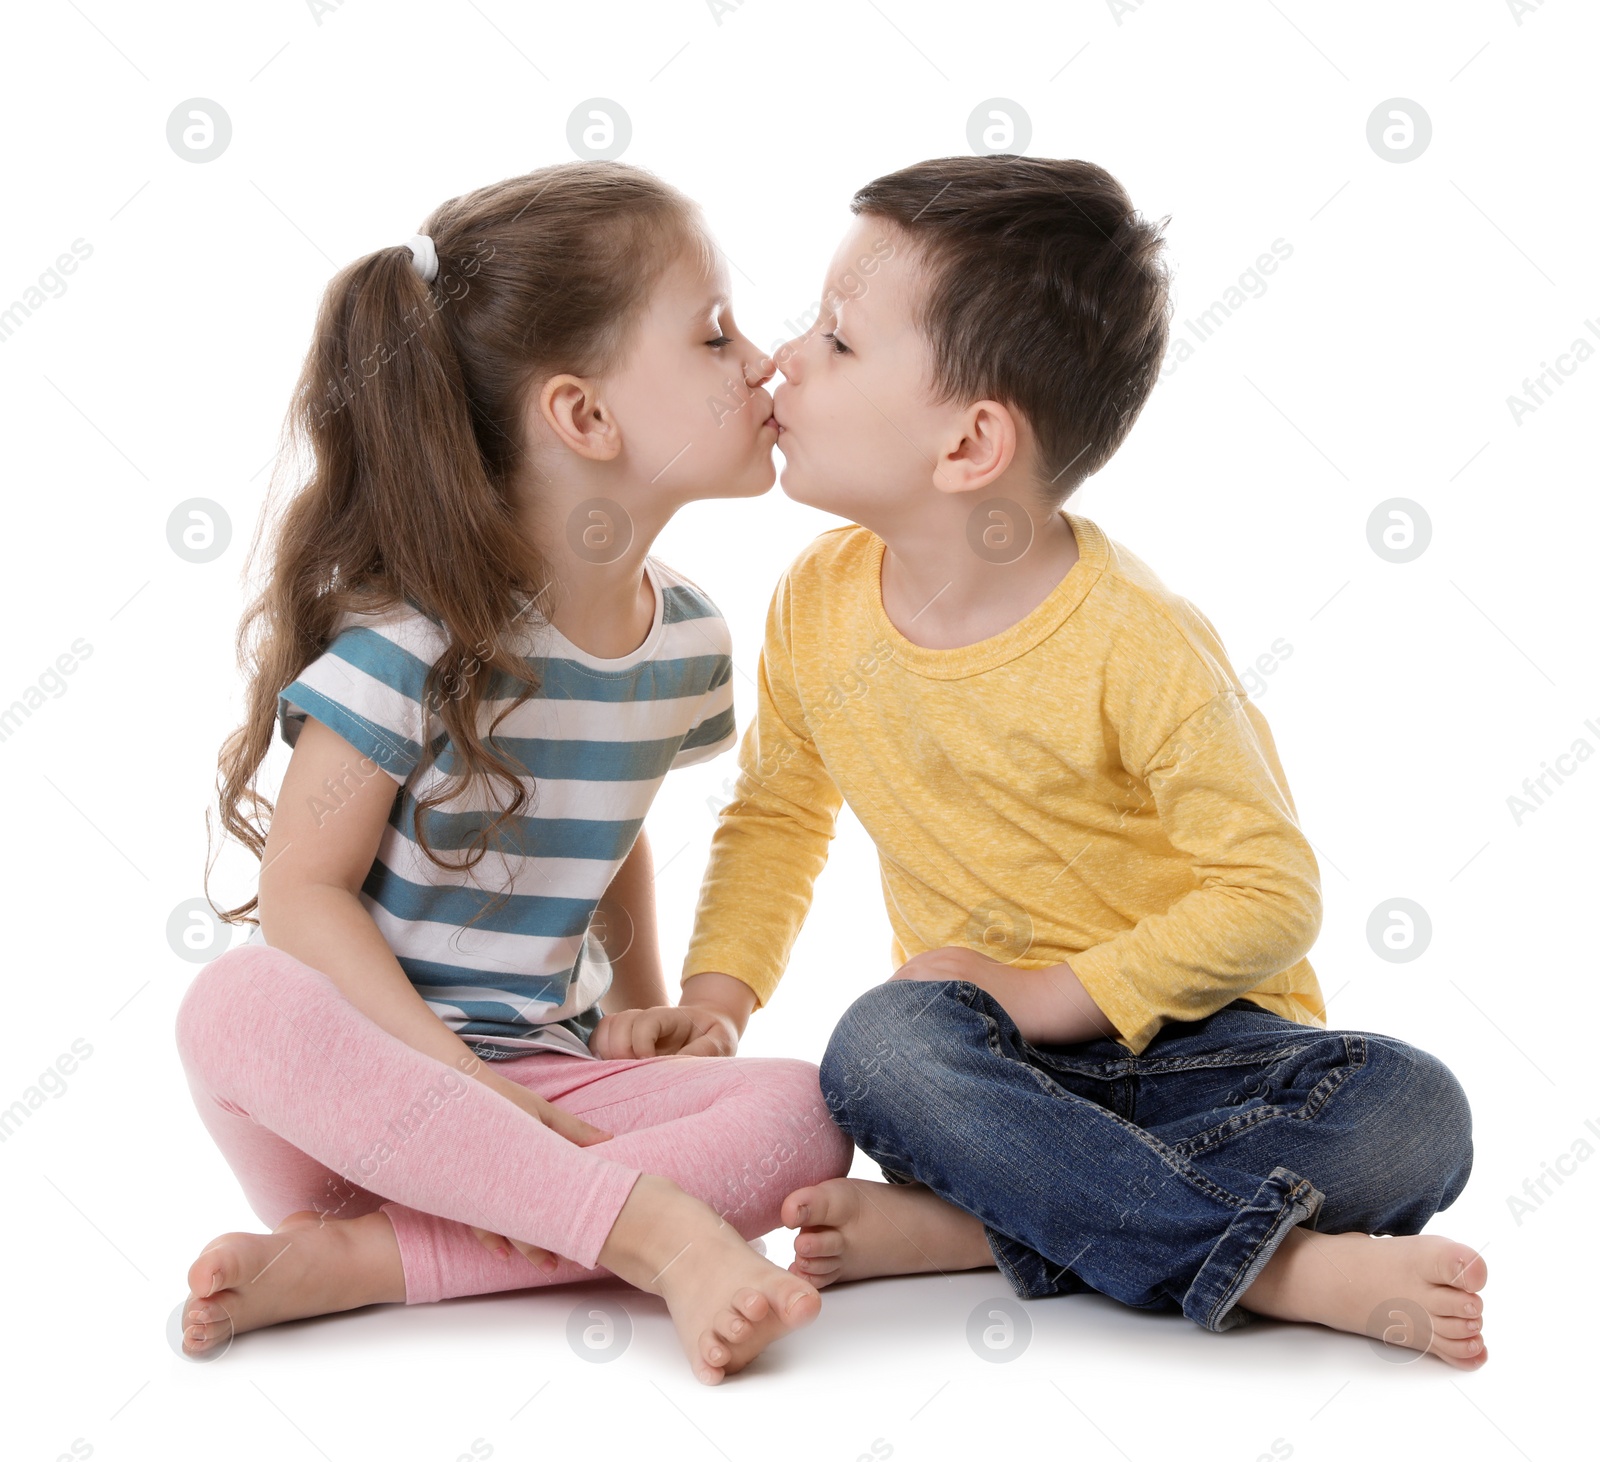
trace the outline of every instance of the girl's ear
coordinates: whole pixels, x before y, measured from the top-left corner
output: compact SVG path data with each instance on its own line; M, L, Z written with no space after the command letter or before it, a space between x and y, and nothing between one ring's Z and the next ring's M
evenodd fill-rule
M594 461L609 461L616 457L622 446L621 434L610 408L600 399L595 382L574 375L561 374L550 377L540 389L538 400L540 415L562 444L579 455Z

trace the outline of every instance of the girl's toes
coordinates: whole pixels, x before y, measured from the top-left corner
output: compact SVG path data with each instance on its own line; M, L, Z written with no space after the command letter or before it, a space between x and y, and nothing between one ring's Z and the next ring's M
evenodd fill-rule
M233 1256L226 1250L214 1247L200 1255L191 1266L187 1276L188 1285L191 1293L200 1298L205 1298L224 1288L232 1287L233 1277L228 1272L234 1265Z
M771 1309L768 1297L760 1290L753 1288L744 1288L733 1297L733 1307L751 1322L758 1322L767 1317Z
M703 1361L711 1368L724 1369L732 1359L732 1349L730 1344L724 1337L714 1331L708 1331L702 1336L700 1349Z
M215 1297L209 1300L198 1302L188 1310L185 1316L186 1333L199 1332L207 1344L216 1343L231 1333L233 1326L231 1314Z
M820 1313L821 1303L820 1297L815 1288L805 1277L800 1277L799 1282L781 1296L777 1303L779 1316L785 1324L791 1326L805 1323L813 1319Z
M702 1352L707 1360L716 1366L726 1367L732 1359L736 1342L742 1337L748 1335L753 1323L737 1310L725 1308L714 1316L709 1327L702 1335ZM711 1352L714 1347L719 1353L714 1356Z
M203 1353L227 1338L230 1329L226 1324L208 1323L186 1325L183 1338L184 1348L191 1354Z

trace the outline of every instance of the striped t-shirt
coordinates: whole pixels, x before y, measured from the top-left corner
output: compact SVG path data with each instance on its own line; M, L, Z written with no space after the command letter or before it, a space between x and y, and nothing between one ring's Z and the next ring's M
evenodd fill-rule
M520 650L541 681L540 691L500 721L492 743L517 764L531 802L492 839L474 869L455 873L430 861L415 841L416 803L450 777L456 753L435 713L424 726L424 678L449 643L440 625L411 602L376 615L350 614L328 646L278 696L278 726L292 747L308 714L327 725L394 779L401 787L359 897L407 975L439 1018L484 1059L506 1059L544 1048L585 1055L612 969L590 925L596 906L631 849L666 771L710 759L735 745L730 634L711 598L664 563L646 556L645 569L655 592L655 616L645 642L624 657L591 656L533 613ZM503 779L490 797L481 786L423 814L429 845L446 861L456 861L507 798ZM487 727L524 686L496 672L480 710L479 727ZM424 768L423 747L432 744L439 754Z

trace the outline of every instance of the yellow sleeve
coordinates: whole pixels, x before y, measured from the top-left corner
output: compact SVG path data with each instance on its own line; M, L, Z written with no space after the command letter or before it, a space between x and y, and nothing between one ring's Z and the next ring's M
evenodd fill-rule
M1165 909L1106 941L1072 956L1067 962L1136 1055L1166 1022L1200 1020L1306 956L1319 931L1322 911L1319 873L1312 849L1296 824L1292 798L1276 766L1269 733L1257 710L1231 689L1219 692L1181 722L1140 771L1152 795L1166 840L1189 858L1197 886Z
M811 903L815 880L825 864L842 799L809 734L793 671L790 629L791 584L786 571L771 599L757 673L757 711L740 744L738 777L733 798L721 812L699 896L694 927L680 980L701 972L721 972L742 980L755 992L759 1007L766 1004L785 970L791 950Z

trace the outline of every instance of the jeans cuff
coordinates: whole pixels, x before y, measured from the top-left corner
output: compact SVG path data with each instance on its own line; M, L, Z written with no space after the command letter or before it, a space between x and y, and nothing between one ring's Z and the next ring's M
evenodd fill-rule
M1183 1313L1205 1329L1221 1332L1253 1321L1253 1313L1238 1306L1238 1299L1262 1271L1289 1230L1298 1224L1316 1219L1326 1196L1309 1181L1278 1165L1262 1183L1251 1201L1237 1214L1204 1261L1182 1302Z
M1032 1299L1084 1291L1089 1287L1065 1266L1053 1265L1033 1249L986 1225L984 1231L999 1272L1019 1298Z

